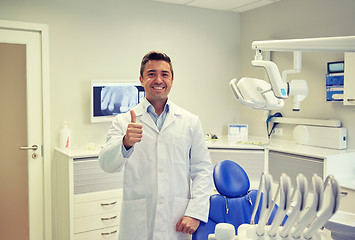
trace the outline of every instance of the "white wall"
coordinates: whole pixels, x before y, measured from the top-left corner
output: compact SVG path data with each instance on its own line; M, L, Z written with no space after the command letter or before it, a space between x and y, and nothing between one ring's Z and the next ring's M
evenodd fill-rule
M52 1L30 0L1 0L0 5L0 19L49 24L50 58L50 79L52 147L60 145L58 133L63 121L67 120L72 130L73 146L83 146L90 142L103 144L110 123L90 123L90 80L95 79L138 79L141 58L149 51L154 50L164 51L172 58L175 76L171 99L177 104L200 116L205 132L225 133L229 122L238 120L238 113L230 110L236 105L228 85L229 80L237 74L238 64L237 60L239 43L239 14L140 0L107 0L103 1L89 0L56 0Z
M338 36L355 35L355 1L351 0L284 0L264 7L241 14L241 48L240 77L245 76L261 78L266 79L264 75L264 71L252 67L250 62L254 57L255 52L251 50L251 42L255 40L265 40L319 37ZM301 112L292 112L291 105L292 100L287 100L286 105L280 112L286 117L320 118L325 119L340 119L348 130L349 138L349 148L355 148L355 114L354 107L344 106L339 102L325 102L325 76L327 69L327 62L343 60L343 54L335 53L303 53L302 68L302 73L289 75L289 80L296 79L307 79L309 86L309 95L301 104ZM238 108L241 119L239 121L249 123L249 131L251 135L266 136L266 128L264 112L250 109L239 105ZM293 67L293 57L291 53L273 53L271 57L277 64L282 71ZM294 126L281 124L279 126L283 128L286 136L283 138L291 138L292 131Z
M68 120L73 132L73 146L83 146L90 142L103 143L109 124L103 123L91 124L89 116L90 94L90 79L117 79L138 78L140 60L145 53L151 50L159 50L168 53L172 58L176 75L171 97L174 102L199 115L206 133L226 134L226 124L233 122L248 123L250 135L265 136L265 117L263 112L249 109L237 103L228 86L229 80L236 76L264 77L263 71L252 68L250 63L255 53L249 49L253 40L261 40L349 35L355 35L355 2L351 0L285 0L241 14L188 7L141 0L108 0L101 2L93 0L58 0L52 1L30 0L1 0L0 5L0 19L41 23L48 24L50 32L51 122L52 140L53 147L58 146L58 131L63 121ZM349 130L349 147L355 148L355 126L353 120L355 113L351 107L346 107L341 104L325 102L324 75L326 71L326 62L331 61L342 60L343 54L315 53L304 53L302 73L290 77L304 78L309 82L310 94L302 104L300 113L292 112L289 101L281 112L289 117L326 118L339 118ZM271 56L282 70L292 67L292 55L287 53L276 53ZM285 126L286 136L292 130Z

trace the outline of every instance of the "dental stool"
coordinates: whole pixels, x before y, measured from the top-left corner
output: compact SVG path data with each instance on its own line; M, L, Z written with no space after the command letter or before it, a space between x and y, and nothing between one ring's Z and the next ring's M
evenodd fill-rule
M218 223L228 223L233 225L237 235L237 230L240 225L246 223L250 223L251 216L253 211L255 202L256 202L257 190L249 190L250 184L248 176L242 167L234 161L228 160L224 160L215 165L213 173L214 184L219 194L212 195L210 198L209 218L207 223L201 222L199 227L193 235L191 240L207 240L209 234L215 233L215 228ZM270 225L278 208L276 205L269 219L269 223ZM258 223L261 206L261 203L255 217L255 222Z

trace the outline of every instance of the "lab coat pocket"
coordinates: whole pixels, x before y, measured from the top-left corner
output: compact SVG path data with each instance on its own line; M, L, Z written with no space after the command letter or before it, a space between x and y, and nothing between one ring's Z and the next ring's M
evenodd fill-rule
M137 200L128 200L122 202L121 222L120 225L120 235L119 240L132 240L143 239L141 240L147 239L147 227L146 204L146 199L139 199Z
M189 137L189 136L179 133L175 133L172 139L173 147L174 151L173 162L179 164L186 164L188 159L189 159L190 142L191 140Z

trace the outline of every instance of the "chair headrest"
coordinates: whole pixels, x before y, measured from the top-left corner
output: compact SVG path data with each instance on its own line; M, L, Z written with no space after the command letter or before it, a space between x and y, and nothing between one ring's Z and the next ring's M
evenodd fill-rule
M236 197L245 195L248 191L250 187L250 182L248 176L244 170L240 165L233 161L229 160L225 160L216 164L214 168L213 175L215 186L218 192L222 195L229 197Z

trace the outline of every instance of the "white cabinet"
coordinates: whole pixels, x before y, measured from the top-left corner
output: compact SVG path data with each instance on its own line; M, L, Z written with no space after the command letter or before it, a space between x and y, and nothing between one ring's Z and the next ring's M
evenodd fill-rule
M289 153L270 150L268 153L268 166L269 172L273 177L275 181L279 181L278 180L282 173L286 173L291 179L294 182L298 174L301 173L306 177L310 184L313 174L317 174L319 176L323 179L324 175L324 158L311 157L306 155L293 154Z
M355 86L355 53L353 52L348 52L344 54L344 65L345 63L344 70L344 105L355 105L355 90L354 92Z
M291 179L292 183L294 183L298 174L301 173L307 178L309 185L313 174L316 174L324 179L329 175L333 175L342 188L342 191L339 210L355 213L355 206L353 203L355 196L354 185L353 181L355 178L355 152L346 150L337 150L300 145L292 143L294 144L276 144L266 147L265 154L267 170L273 177L274 181L277 183L281 173L286 173Z
M207 145L210 153L213 165L223 160L233 160L242 166L248 175L251 183L251 188L257 188L260 180L260 176L263 171L269 172L273 177L276 187L278 184L278 180L282 173L286 173L290 177L292 182L296 181L296 176L300 173L306 176L309 183L311 182L311 177L316 174L324 179L329 175L333 175L341 187L341 197L339 209L343 211L355 213L355 205L353 204L355 197L355 150L338 150L297 144L290 141L281 141L274 140L264 145L255 145L236 143L230 143L223 139L215 141L207 141Z
M119 233L120 211L120 205L122 198L122 187L123 173L105 173L99 168L98 158L99 150L95 151L68 149L56 149L55 158L55 206L56 240L76 240L83 239L87 240L96 239L117 239Z
M350 212L355 214L355 207L354 203L355 197L355 190L354 190L347 188L342 187L341 189L340 202L339 210L347 212Z

